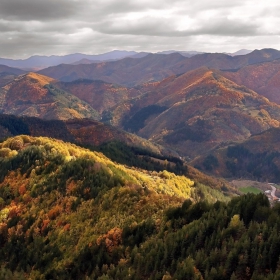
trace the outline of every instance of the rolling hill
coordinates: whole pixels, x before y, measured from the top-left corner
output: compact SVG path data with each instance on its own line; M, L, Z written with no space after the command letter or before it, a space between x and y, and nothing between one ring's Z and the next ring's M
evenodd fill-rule
M82 101L75 96L62 90L57 88L52 84L56 81L51 78L30 72L32 73L20 75L0 89L0 113L19 115L34 116L46 119L60 119L83 118L88 118L99 119L99 114L86 103Z

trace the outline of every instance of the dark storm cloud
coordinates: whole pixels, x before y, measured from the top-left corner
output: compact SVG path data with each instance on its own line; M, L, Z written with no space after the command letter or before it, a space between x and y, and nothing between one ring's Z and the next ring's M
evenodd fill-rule
M250 48L253 43L255 48L267 46L274 47L279 43L280 38L272 35L278 33L280 5L274 0L261 1L257 0L232 1L218 0L199 0L195 1L185 0L83 0L0 0L0 57L13 57L30 56L34 54L65 54L71 52L101 53L115 49L154 51L168 49L174 49L187 50L192 49L205 51L206 50L228 51L238 48Z

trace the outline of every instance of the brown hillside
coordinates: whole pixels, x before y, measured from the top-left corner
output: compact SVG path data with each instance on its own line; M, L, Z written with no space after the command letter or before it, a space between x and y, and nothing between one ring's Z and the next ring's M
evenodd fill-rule
M22 117L0 114L0 139L21 134L24 134L34 136L44 136L58 139L69 142L76 143L83 145L97 146L106 142L115 141L126 143L127 145L139 147L152 151L152 152L165 155L178 156L175 152L165 148L133 134L124 131L110 125L106 124L90 119L80 119L58 120L45 120L33 117L28 117L26 116Z
M15 79L16 76L26 73L26 71L15 68L9 67L5 65L0 65L0 87L4 86L14 79Z
M258 64L247 66L242 68L237 71L233 72L229 71L223 71L222 75L226 77L239 84L245 85L245 86L250 88L262 95L266 97L271 101L275 102L280 105L280 60L275 60L275 61Z
M279 144L280 140L280 128L273 128L256 135L251 136L248 140L231 143L224 147L213 150L207 155L197 158L191 162L192 164L205 172L226 178L239 178L280 183L280 148Z
M272 127L278 127L280 118L280 107L254 92L243 86L240 86L220 75L215 71L210 70L206 68L201 68L177 77L176 76L170 77L155 86L154 90L142 96L128 104L124 104L123 108L120 106L114 110L119 117L123 111L121 122L124 128L136 131L141 136L171 147L187 156L193 157L203 153L225 141L238 140L243 140L254 134L258 133ZM148 113L148 108L153 109ZM158 114L154 113L157 108Z
M55 79L34 73L30 73L19 76L9 83L0 89L0 112L8 114L33 116L45 119L58 119L81 118L98 118L98 114L87 104L76 97L68 93L53 86Z
M70 82L62 82L56 83L56 86L76 96L80 99L88 103L89 105L100 113L114 106L119 103L139 95L141 94L141 91L133 88L128 88L100 81L84 80L83 79Z

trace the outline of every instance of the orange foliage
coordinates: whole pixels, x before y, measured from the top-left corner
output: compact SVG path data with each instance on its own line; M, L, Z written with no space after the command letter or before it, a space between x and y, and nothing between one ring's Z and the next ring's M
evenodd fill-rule
M113 250L115 248L122 243L122 229L116 227L112 229L105 235L99 237L97 240L97 245L99 245L103 242L105 242L105 245L108 252L111 253Z
M55 219L62 211L62 207L58 205L54 206L48 213L49 214L47 214L50 219Z
M69 231L70 230L70 226L71 226L69 223L67 224L63 227L64 231Z
M26 192L26 187L24 184L19 187L19 191L20 195L24 195Z
M41 231L44 231L48 226L50 222L50 221L48 218L47 220L43 220L42 225Z
M12 218L20 215L21 211L20 206L15 204L15 203L16 202L12 201L10 206L9 207L9 211L8 218Z

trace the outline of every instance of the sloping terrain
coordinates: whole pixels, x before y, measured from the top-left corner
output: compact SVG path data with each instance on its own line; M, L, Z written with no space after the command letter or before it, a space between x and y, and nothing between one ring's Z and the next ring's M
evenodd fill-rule
M15 68L9 67L5 65L0 65L0 87L1 87L5 85L11 81L16 78L16 76L26 73L26 71Z
M54 85L74 95L80 99L86 102L93 108L100 113L100 114L119 103L142 94L141 91L137 89L131 88L127 88L119 85L111 84L101 81L96 81L80 79L75 81L66 83L60 82Z
M169 149L132 134L117 129L111 126L92 120L77 120L79 119L65 121L57 120L42 120L37 118L23 117L19 117L0 114L0 139L5 139L9 137L23 134L33 136L44 136L59 139L65 141L79 144L101 152L103 153L114 161L130 166L137 167L148 170L168 170L177 174L182 175L183 174L196 181L216 189L220 189L226 192L234 192L230 185L224 180L211 177L199 171L183 162L175 151Z
M89 119L73 119L62 121L64 120L44 120L32 117L22 117L0 114L0 139L1 139L22 134L33 136L44 136L63 140L64 141L77 143L82 145L97 146L112 141L118 141L126 144L127 145L139 147L151 151L151 152L164 155L177 156L177 154L173 151L151 142L136 135L128 133L124 131L103 123Z
M111 254L122 242L124 231L144 225L145 237L139 236L138 244L149 238L164 219L164 211L171 206L176 207L181 206L186 197L194 202L200 201L202 197L212 202L218 199L227 200L222 194L204 186L195 186L193 181L183 176L177 176L166 171L158 173L137 169L133 169L114 163L100 153L90 151L68 143L43 137L18 136L8 139L0 144L0 234L1 238L0 257L1 264L12 270L25 271L32 280L43 274L48 278L54 278L66 279L65 271L72 267L72 262L76 266L76 259L82 257L88 248L95 248L97 254ZM17 257L15 247L8 249L15 240L21 253ZM100 259L97 264L104 262Z
M213 175L214 175L226 178L244 178L271 182L280 183L280 128L272 128L259 134L251 136L249 139L238 143L232 143L224 147L217 149L202 157L196 159L191 163L196 167Z
M278 59L274 61L251 65L244 67L236 71L223 71L222 75L241 85L244 85L269 99L271 101L280 104L280 60Z
M99 117L98 113L86 103L82 101L75 96L55 87L53 84L55 80L49 77L33 73L30 73L19 76L0 89L0 112L7 114L22 115L39 117L45 119L60 119L83 118L91 118L98 119Z
M126 130L136 132L141 136L161 144L166 145L175 149L180 153L191 158L203 153L226 141L243 140L252 135L273 127L278 127L280 119L280 107L246 87L238 85L222 76L216 71L210 70L207 68L201 68L182 75L170 77L157 84L150 92L115 108L113 114L112 123L124 127Z
M44 69L38 72L38 73L49 76L62 81L73 81L81 78L83 79L102 80L110 83L114 83L127 86L134 86L145 82L162 80L164 78L173 74L170 70L171 67L180 61L186 60L187 58L177 53L167 55L161 54L149 54L141 58L126 58L118 61L98 63L83 65L61 65Z
M5 74L14 75L20 75L26 73L26 71L16 68L10 67L5 65L1 65L0 63L0 71L1 75Z

